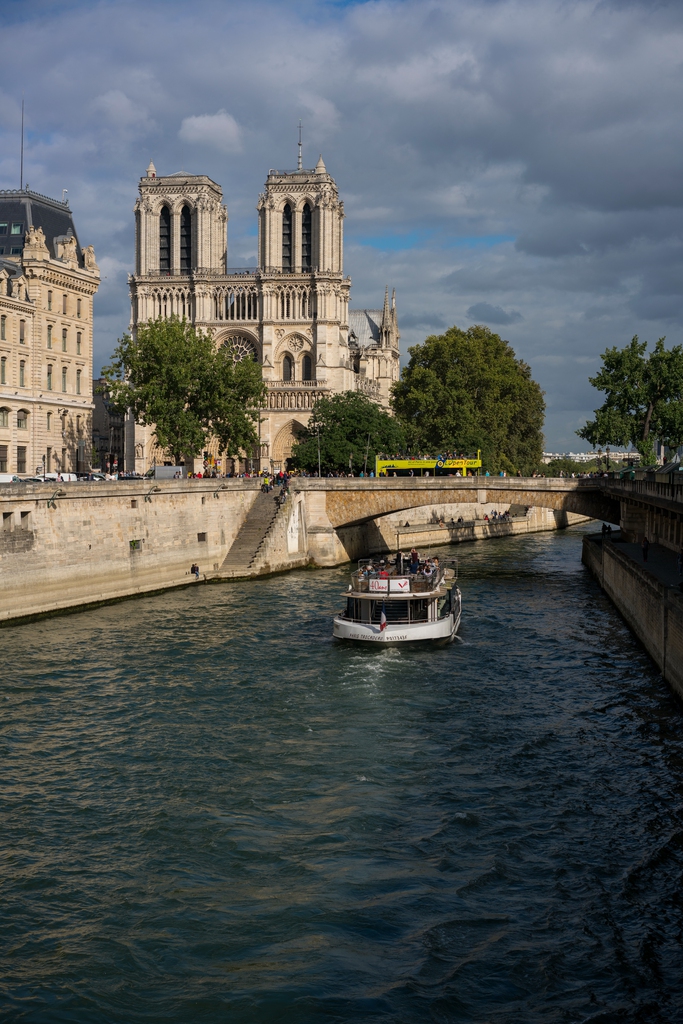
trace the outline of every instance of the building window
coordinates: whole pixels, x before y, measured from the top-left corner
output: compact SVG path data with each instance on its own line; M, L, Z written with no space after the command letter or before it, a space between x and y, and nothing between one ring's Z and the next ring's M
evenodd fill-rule
M62 392L67 392L67 368L62 366Z
M19 410L17 414L17 429L28 429L28 415L27 411L23 410Z
M311 247L312 221L311 208L307 202L304 206L302 214L302 271L310 270L312 266L311 255L312 251Z
M25 361L21 360L19 364L19 387L25 387Z
M47 390L51 391L53 388L53 368L51 364L48 364L47 369ZM48 424L51 415L52 414L48 413Z
M52 348L52 339L53 325L49 324L47 327L47 348L50 349Z
M47 297L47 308L50 312L52 309L53 294L52 290L48 290Z
M51 473L52 469L52 448L48 446L46 450L46 471Z
M13 223L11 229L11 235L21 235L22 233L23 223Z
M0 340L6 340L6 324L7 318L5 314L0 317Z
M2 222L1 224L0 222L0 235L7 235L8 231L8 225L6 222Z
M81 332L78 332L76 338L76 350L77 354L81 354L82 335Z
M79 369L77 369L76 374L76 394L81 395L81 375L82 371Z
M8 445L0 445L0 472L7 472L8 456Z
M67 463L67 450L64 446L61 450L61 461L60 468L62 471L66 471Z
M183 206L180 217L180 267L181 271L190 271L192 267L192 219L189 207Z
M10 410L7 408L0 408L0 427L9 427L9 416Z
M62 351L65 352L67 351L67 329L63 329L62 332Z
M52 428L52 412L47 411L47 429L49 432Z
M292 232L292 211L290 205L286 204L283 211L282 232L282 266L283 270L292 270L292 265L291 238Z
M312 363L310 355L306 354L303 358L302 363L302 381L312 381Z
M22 318L19 323L19 340L20 344L25 344L25 322Z
M67 295L65 294L63 295L62 308L62 314L66 316L67 310Z
M171 217L169 207L163 206L160 213L159 242L159 265L160 271L170 271L171 267Z
M285 355L283 359L283 381L290 382L293 378L293 365L291 357L289 355Z
M6 373L7 359L3 356L0 360L0 384L7 384Z
M79 297L77 300L77 317L80 318L81 316L81 303L82 301Z
M26 454L27 450L26 446L17 446L17 473L26 473Z

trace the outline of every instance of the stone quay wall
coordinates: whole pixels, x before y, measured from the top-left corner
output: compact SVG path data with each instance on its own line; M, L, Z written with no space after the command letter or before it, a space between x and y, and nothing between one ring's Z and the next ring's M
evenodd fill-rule
M436 546L494 539L522 534L555 530L590 521L588 517L574 513L534 507L527 514L506 520L484 520L484 515L490 514L491 507L472 504L436 506L436 510L445 524L433 523L434 505L411 509L410 519L406 520L405 513L388 515L359 526L337 529L336 535L349 561L371 554L385 554L396 551L397 543L404 551L416 546L418 550ZM451 524L450 519L464 519L462 524ZM410 524L409 528L404 525L407 520Z
M0 580L0 624L83 607L194 583L189 571L192 562L198 562L202 579L216 580L281 571L310 564L333 566L367 555L394 550L397 528L409 517L417 532L400 537L404 547L472 540L564 526L579 515L557 506L584 499L575 488L550 486L546 498L553 508L538 508L529 516L509 524L483 522L484 513L508 508L508 493L516 498L526 494L516 481L512 486L475 487L468 481L411 481L293 480L288 496L248 569L240 573L223 569L223 563L261 488L259 479L136 481L58 484L17 484L0 486ZM433 519L471 518L463 528L440 528ZM528 494L542 495L534 480Z
M683 594L660 582L643 566L639 565L615 544L593 537L584 537L582 559L627 623L642 643L676 694L683 699Z
M202 481L141 481L132 482L4 485L0 491L1 530L0 535L0 622L85 606L191 583L190 564L196 561L204 578L217 573L260 487L258 480Z

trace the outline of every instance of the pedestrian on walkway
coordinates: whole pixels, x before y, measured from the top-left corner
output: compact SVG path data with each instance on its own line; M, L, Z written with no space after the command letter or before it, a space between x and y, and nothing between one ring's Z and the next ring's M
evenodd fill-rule
M649 542L647 537L644 536L641 547L642 547L643 561L646 562L648 561Z

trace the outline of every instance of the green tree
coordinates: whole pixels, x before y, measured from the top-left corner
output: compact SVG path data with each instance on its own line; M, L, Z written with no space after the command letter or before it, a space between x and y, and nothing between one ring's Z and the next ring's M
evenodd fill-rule
M665 337L659 339L651 353L647 354L648 343L639 341L637 334L624 349L608 348L602 355L602 366L596 376L588 378L591 384L606 395L605 403L595 411L595 417L576 433L594 445L615 445L624 447L631 445L639 451L643 464L651 464L655 462L654 438L673 448L683 444L683 349L680 345L667 350L664 346Z
M216 437L223 451L231 457L252 449L257 440L258 405L263 399L265 391L259 366L252 360L235 361L230 348L217 348L210 336L197 330L187 321L173 317L140 324L135 340L128 333L118 342L111 364L102 370L113 405L120 411L132 410L137 422L153 426L157 443L179 464L186 458L198 457L212 437Z
M381 453L394 453L401 450L405 444L404 434L397 420L368 398L358 392L345 392L329 398L321 398L315 403L308 426L302 433L292 452L293 463L297 468L318 472L318 435L320 440L321 465L323 472L336 471L348 471L350 456L356 471L362 469L367 455L367 471L374 470L376 454Z
M393 407L404 426L412 451L422 449L434 454L446 449L471 454L480 448L484 467L492 471L532 472L540 461L543 449L543 426L545 405L541 389L531 376L530 367L516 357L510 345L485 326L475 325L464 331L455 326L439 336L429 336L424 343L409 348L410 362L393 388Z

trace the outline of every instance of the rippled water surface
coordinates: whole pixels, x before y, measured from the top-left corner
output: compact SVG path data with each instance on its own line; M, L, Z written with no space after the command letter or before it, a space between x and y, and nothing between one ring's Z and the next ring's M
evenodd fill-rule
M238 584L204 586L2 631L0 859L0 1018L31 1022L365 1022L600 1022L683 1021L683 715L655 668L580 564L580 534L568 531L460 547L463 622L460 642L443 649L357 649L332 642L330 618L346 585L346 570L311 570Z

